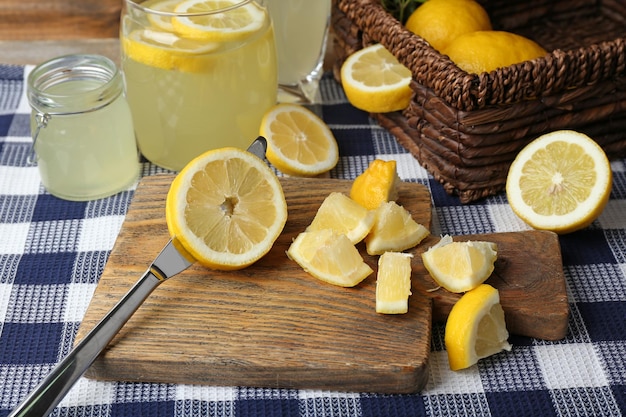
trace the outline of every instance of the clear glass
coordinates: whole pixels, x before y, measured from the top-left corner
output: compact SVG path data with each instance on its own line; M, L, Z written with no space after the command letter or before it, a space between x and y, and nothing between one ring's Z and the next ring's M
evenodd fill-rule
M277 62L272 21L262 1L242 0L227 8L216 10L198 10L183 13L174 11L182 0L150 0L144 3L126 0L121 22L122 64L127 98L131 108L139 150L148 160L164 168L179 171L193 158L210 149L232 146L244 149L257 137L262 116L277 101ZM227 21L239 13L251 17L251 24L244 30L231 33L219 29L220 21ZM216 31L206 31L206 27L216 27Z
M314 103L319 101L318 86L323 73L323 66L329 29L331 12L331 0L267 0L269 10L274 22L278 60L279 101L288 102Z
M83 201L109 196L127 188L138 178L140 165L129 108L124 96L122 77L114 63L106 57L94 55L70 55L52 59L34 68L27 78L27 96L32 109L31 118L31 128L33 136L33 149L43 185L51 194L66 200Z

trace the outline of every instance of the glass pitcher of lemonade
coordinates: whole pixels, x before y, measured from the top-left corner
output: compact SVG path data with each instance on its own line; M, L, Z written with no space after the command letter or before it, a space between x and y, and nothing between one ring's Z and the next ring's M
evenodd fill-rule
M262 115L277 101L277 62L272 22L262 0L125 0L121 23L122 67L127 97L131 110L138 146L145 158L163 168L178 171L192 159L207 150L227 146L233 146L245 149L257 135Z

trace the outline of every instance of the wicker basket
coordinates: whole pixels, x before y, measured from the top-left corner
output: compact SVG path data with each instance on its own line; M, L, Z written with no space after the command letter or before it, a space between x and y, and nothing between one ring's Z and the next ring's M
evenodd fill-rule
M626 156L626 3L622 0L479 0L490 15L494 28L518 33L535 40L550 52L547 56L480 75L468 74L435 50L424 40L406 30L402 24L383 9L379 0L333 0L332 26L336 61L334 69L335 78L340 81L339 70L344 58L368 44L381 43L412 71L414 96L408 108L402 112L373 114L380 124L392 132L398 140L444 187L448 193L458 195L461 202L467 203L504 190L509 166L521 148L541 134L558 129L572 129L586 133L600 144L611 158Z

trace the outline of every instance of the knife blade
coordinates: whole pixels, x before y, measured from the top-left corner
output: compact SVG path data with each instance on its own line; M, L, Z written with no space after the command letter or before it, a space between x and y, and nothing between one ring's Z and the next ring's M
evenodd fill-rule
M195 262L193 258L180 244L176 238L172 238L164 247L143 275L125 295L75 347L68 355L55 366L52 370L20 404L10 413L8 417L40 417L47 416L60 402L75 383L79 379L145 300L161 283L185 270ZM247 150L263 160L267 147L266 139L261 136L254 140Z

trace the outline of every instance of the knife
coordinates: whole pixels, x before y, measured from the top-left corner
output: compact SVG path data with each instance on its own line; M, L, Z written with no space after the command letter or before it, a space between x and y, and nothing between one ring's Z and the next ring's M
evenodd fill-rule
M185 270L195 261L180 244L176 238L172 238L165 246L143 275L127 293L74 348L9 415L9 417L40 417L47 416L60 402L75 383L79 379L145 300L161 283ZM260 136L246 150L251 153L264 160L267 147L266 139Z

